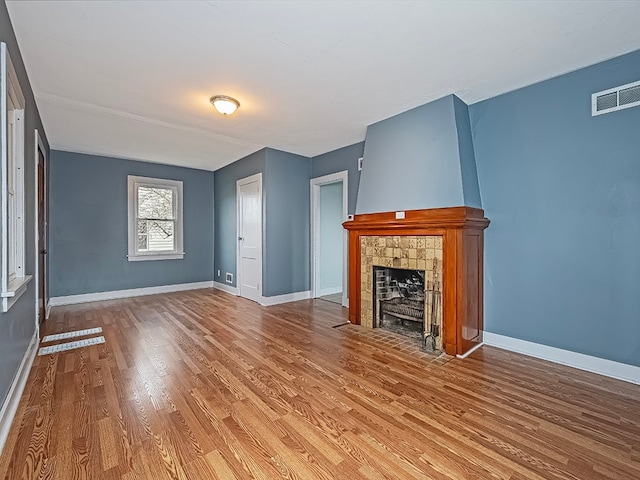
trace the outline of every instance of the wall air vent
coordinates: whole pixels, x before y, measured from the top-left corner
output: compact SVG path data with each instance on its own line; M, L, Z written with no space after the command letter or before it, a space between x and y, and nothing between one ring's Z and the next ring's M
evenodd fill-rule
M608 113L640 105L640 81L638 81L592 94L592 116Z

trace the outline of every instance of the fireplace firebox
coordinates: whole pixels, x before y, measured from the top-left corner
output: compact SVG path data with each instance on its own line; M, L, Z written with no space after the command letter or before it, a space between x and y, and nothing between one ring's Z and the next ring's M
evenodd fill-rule
M375 280L375 287L373 291L373 327L386 329L418 340L427 351L439 351L443 348L440 334L441 318L441 283L438 279L438 270L437 259L434 259L433 269L429 271L377 266L373 266L373 276Z

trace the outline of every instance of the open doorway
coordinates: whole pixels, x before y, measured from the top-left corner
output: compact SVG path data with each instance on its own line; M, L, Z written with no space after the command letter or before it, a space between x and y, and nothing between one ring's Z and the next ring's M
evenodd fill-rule
M36 206L36 276L35 274L37 292L36 297L36 303L37 321L38 325L44 322L48 316L49 312L47 274L47 256L48 252L47 245L47 231L48 213L47 190L46 149L37 129L35 129L35 180L36 190L35 194Z
M347 235L341 224L347 219L347 199L348 171L311 179L311 211L312 243L311 247L312 263L312 298L321 298L348 307L347 290Z

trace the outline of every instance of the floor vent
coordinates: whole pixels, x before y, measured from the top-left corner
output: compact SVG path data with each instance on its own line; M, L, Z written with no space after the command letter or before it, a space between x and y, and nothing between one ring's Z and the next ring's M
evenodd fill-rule
M105 343L105 339L104 336L90 338L54 345L39 348L38 356L57 353L73 349L86 347L99 344Z
M67 332L45 336L42 340L42 343L45 343L53 341L89 335L102 332L102 327L95 328L87 329L82 330Z
M638 81L592 94L592 116L608 113L640 105L640 81Z

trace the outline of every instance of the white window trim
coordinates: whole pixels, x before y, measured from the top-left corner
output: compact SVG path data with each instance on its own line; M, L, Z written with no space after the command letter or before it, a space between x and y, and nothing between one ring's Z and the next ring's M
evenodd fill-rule
M183 247L183 182L179 181L128 175L128 261L138 261L184 259L184 253ZM176 220L175 243L175 249L171 251L142 253L136 251L136 246L137 230L136 225L137 199L136 190L140 186L173 188L177 191L175 210Z
M24 161L25 147L24 143L25 123L24 115L26 103L5 43L1 43L0 48L0 129L2 133L0 171L0 204L2 208L0 226L1 245L0 260L1 275L0 286L1 310L6 313L26 291L28 283L33 276L25 274L25 206ZM9 142L13 142L13 149L15 162L12 162L14 173L15 232L13 245L9 245L8 204ZM15 118L14 139L7 139L9 95L14 106ZM9 275L10 255L14 255L15 275Z

